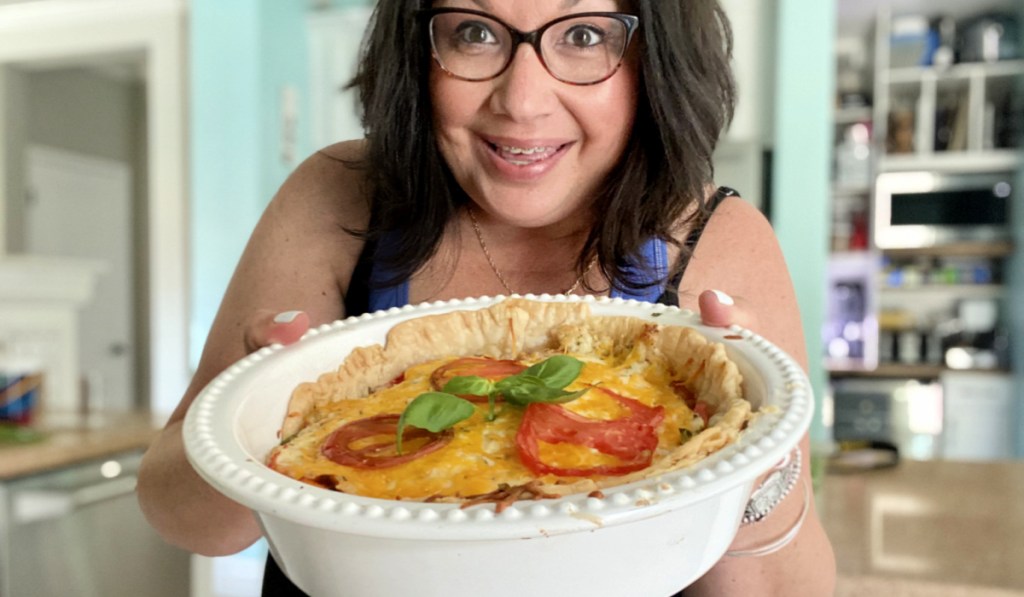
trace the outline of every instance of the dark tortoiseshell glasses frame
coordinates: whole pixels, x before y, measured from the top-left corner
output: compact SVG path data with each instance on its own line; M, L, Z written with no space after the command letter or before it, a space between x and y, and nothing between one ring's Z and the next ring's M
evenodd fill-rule
M614 12L585 12L570 14L551 20L536 30L525 32L518 30L500 19L486 12L469 9L441 8L417 11L427 26L430 40L433 59L444 72L454 78L467 81L487 81L498 77L508 69L514 59L518 47L525 42L533 48L541 63L552 77L566 84L584 86L600 83L612 77L620 68L633 36L639 27L639 17L630 14ZM562 77L552 71L545 56L541 43L544 33L552 27L564 22L588 17L599 17L612 19L623 25L625 37L618 59L608 72L594 80L576 81ZM481 77L466 77L454 72L442 60L434 38L434 19L443 14L461 14L477 16L499 24L508 32L511 42L503 65L493 74Z

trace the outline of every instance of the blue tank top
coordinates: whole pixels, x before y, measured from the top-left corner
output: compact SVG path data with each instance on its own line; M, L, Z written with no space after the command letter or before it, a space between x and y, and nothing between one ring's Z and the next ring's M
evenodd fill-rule
M666 242L658 239L651 239L642 246L641 253L642 265L628 267L627 272L636 279L651 283L665 280L668 272L668 263ZM387 279L388 271L374 267L370 274L371 283L369 288L368 307L369 312L404 306L409 303L409 280L390 287L381 287L380 281ZM639 290L625 291L613 288L610 296L614 298L632 299L645 302L656 303L664 291L663 285L656 284ZM386 244L386 237L381 241Z

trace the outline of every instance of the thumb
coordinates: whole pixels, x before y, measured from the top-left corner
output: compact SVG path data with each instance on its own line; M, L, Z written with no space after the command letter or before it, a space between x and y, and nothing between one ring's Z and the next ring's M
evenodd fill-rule
M261 348L275 344L287 345L298 341L310 326L310 320L308 314L303 311L287 311L278 313L268 310L261 310L255 314L247 327L245 334L245 344L248 352L255 352Z
M704 324L713 327L727 327L731 325L737 325L748 328L752 327L755 318L751 311L745 308L743 301L735 299L725 292L718 290L706 290L699 295L698 301L701 317Z

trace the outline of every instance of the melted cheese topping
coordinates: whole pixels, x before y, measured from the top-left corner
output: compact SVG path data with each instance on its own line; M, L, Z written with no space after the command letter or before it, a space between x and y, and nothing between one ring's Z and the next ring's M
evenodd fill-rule
M450 443L437 451L396 466L377 469L358 469L337 464L321 454L321 445L332 432L346 423L380 414L400 414L417 395L434 389L430 385L430 375L437 368L453 359L421 363L408 369L401 383L379 390L367 398L337 401L321 408L310 423L294 437L271 453L269 463L271 467L291 477L319 484L331 485L342 491L371 497L420 500L435 497L463 498L494 492L502 485L521 485L537 478L519 460L515 439L523 414L523 408L499 402L497 419L486 422L487 404L478 405L476 413L453 427L454 437ZM666 368L656 364L638 363L636 358L627 358L623 364L578 356L585 364L578 379L565 389L572 391L596 384L649 406L663 406L666 414L659 430L659 443L655 458L682 444L680 429L696 431L694 414L670 387L671 378ZM559 468L585 468L617 464L617 459L589 448L571 444L550 444L541 442L540 452L543 462ZM594 419L613 420L629 414L617 401L603 392L593 390L562 406L583 416ZM559 477L548 475L540 478L547 483L557 482ZM543 356L521 360L528 365L543 360Z

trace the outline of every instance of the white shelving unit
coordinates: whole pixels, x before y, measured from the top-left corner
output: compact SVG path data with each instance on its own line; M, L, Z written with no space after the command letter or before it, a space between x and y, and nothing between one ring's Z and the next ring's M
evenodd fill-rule
M1024 59L931 66L892 66L893 20L904 14L925 12L925 18L948 14L959 20L992 9L1016 10L1015 0L995 1L976 5L950 0L932 0L928 3L892 0L876 11L873 26L841 31L846 35L856 34L856 39L843 38L841 48L858 47L853 42L859 39L870 58L861 62L873 71L861 81L872 105L838 108L833 116L837 135L858 123L869 123L872 133L869 182L865 185L833 185L832 204L837 216L863 205L872 210L875 177L886 172L924 172L948 174L1006 173L1024 170L1024 151L1019 140L1008 144L999 128L1006 117L1012 94L1024 92ZM1021 392L1001 391L986 412L992 416L976 417L963 410L977 399L966 390L990 382L1004 389L1008 379L1020 379L1021 373L1012 366L961 371L950 368L940 361L884 361L881 338L901 335L901 327L890 327L878 336L878 365L867 360L847 362L830 370L835 389L850 382L866 384L884 394L882 388L899 383L936 384L943 388L945 411L955 408L961 418L953 425L947 417L945 435L927 438L932 448L909 457L992 458L1012 456L1015 419L1008 415ZM1020 259L1019 238L1015 241L961 243L916 249L883 250L871 249L863 254L865 262L889 262L912 269L922 264L961 260L987 260L994 271L1003 270L1003 280L977 284L935 284L926 279L910 286L888 286L881 270L867 287L875 294L865 301L875 306L865 321L879 321L879 328L913 324L918 332L935 323L934 313L955 313L960 300L997 301L1010 324L1021 315L1006 281L1012 262ZM969 454L962 447L966 437L1002 437L990 450ZM843 7L839 14L856 13L867 19L867 7L858 0L837 0ZM906 116L912 115L913 127L889 130L892 123L912 121ZM1024 336L1014 333L1011 350L1021 350ZM1013 209L1023 206L1024 194L1016 189ZM835 260L850 259L848 254L835 254ZM849 225L836 217L838 226ZM854 398L847 396L846 409Z
M892 8L887 6L879 10L875 34L875 57L873 123L880 157L877 167L880 172L909 170L975 172L992 171L1011 171L1024 166L1020 148L999 147L994 136L993 108L995 100L1006 98L1024 78L1024 59L993 62L956 63L946 67L932 66L890 67ZM892 110L900 106L912 106L914 118L913 147L908 153L896 153L885 149ZM945 105L954 105L952 139L948 148L936 146L937 116Z

